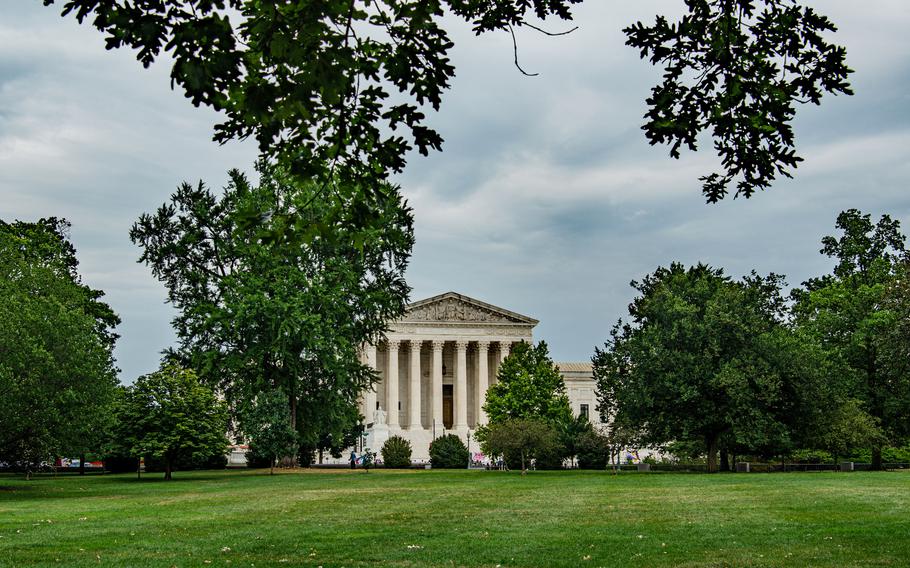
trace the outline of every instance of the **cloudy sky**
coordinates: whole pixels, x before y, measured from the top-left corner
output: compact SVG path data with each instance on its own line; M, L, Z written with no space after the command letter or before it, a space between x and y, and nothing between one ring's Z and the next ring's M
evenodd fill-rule
M847 46L856 96L826 99L821 107L802 107L797 123L798 151L806 160L794 177L751 199L704 205L697 177L716 168L709 150L671 161L665 147L650 147L639 129L646 95L660 75L623 44L622 26L681 10L682 1L588 2L576 10L579 31L556 39L529 31L519 34L521 65L539 77L524 77L513 67L511 38L504 34L475 38L466 25L452 22L457 77L441 111L430 119L446 139L444 151L428 158L413 156L406 172L396 178L415 212L417 242L408 276L415 300L452 290L540 319L535 338L547 340L557 360L587 360L634 296L628 282L672 261L711 263L736 276L752 271L785 273L792 285L831 269L831 263L818 253L820 237L832 232L836 213L851 206L876 215L888 213L910 226L910 4L904 0L829 0L813 2L839 26L838 41ZM123 319L116 355L125 382L156 368L160 351L173 342L165 290L137 260L139 253L126 234L137 217L164 202L180 181L201 179L218 188L225 183L228 168L250 169L256 150L251 144L216 145L209 140L216 116L171 91L165 64L144 71L129 52L105 52L101 35L35 0L3 0L0 4L0 218L29 220L52 215L69 218L85 282L107 292L107 299Z

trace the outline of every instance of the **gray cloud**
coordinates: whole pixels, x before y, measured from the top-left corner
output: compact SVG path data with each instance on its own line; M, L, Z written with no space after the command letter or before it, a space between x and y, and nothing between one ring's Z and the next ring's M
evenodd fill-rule
M408 276L416 299L452 289L541 319L536 336L549 342L555 358L586 360L633 297L628 282L672 261L713 263L738 276L753 269L787 274L792 285L830 269L831 263L818 254L820 237L831 232L838 211L853 206L874 214L892 213L910 227L910 199L907 191L910 118L907 113L910 82L910 5L898 0L877 1L874 7L844 0L816 3L840 26L839 41L847 45L857 96L829 98L819 107L802 107L796 126L800 153L806 160L791 179L754 198L704 205L697 178L717 166L709 148L674 161L663 147L650 147L639 130L646 95L660 74L624 45L621 27L680 5L663 2L609 3L590 0L577 10L579 31L554 39L523 29L518 36L521 64L540 77L524 77L513 68L511 38L504 34L476 38L465 24L453 23L457 76L441 112L429 118L446 139L443 152L424 158L414 154L406 172L396 178L416 212L417 243ZM143 70L128 52L105 52L100 34L25 0L0 7L0 217L30 219L50 215L69 217L86 282L105 291L124 321L117 353L124 381L155 368L160 350L173 342L164 290L136 260L140 252L127 240L128 229L137 216L162 204L180 181L202 179L216 188L225 182L229 167L249 168L256 153L251 144L214 145L210 140L215 113L194 107L170 89L166 64ZM560 23L547 23L547 29L565 29Z

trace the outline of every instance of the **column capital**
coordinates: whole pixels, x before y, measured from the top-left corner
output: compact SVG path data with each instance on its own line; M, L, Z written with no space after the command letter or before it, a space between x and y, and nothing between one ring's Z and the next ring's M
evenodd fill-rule
M421 347L424 341L425 340L417 339L412 339L408 340L411 347L414 348L414 347L419 348Z
M490 341L480 340L476 342L478 350L484 351L488 350L488 349L490 345Z
M471 341L463 339L459 339L455 341L455 342L457 349L462 350L466 349L470 342Z
M397 339L388 339L387 342L387 348L391 350L394 349L394 350L398 350L401 344L401 340Z
M444 347L445 341L439 340L432 340L432 349L435 351L441 352L442 351Z

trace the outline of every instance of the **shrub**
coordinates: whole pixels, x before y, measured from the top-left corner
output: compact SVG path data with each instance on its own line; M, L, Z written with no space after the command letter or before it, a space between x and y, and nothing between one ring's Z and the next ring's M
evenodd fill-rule
M610 446L608 437L593 431L581 435L577 444L577 455L578 467L582 469L596 469L600 470L605 469L609 461L610 451Z
M794 450L790 457L790 461L798 463L818 464L825 463L832 463L834 458L829 452L822 450L806 449Z
M381 450L384 466L387 468L406 468L410 467L412 450L411 445L408 441L399 436L391 436L383 445Z
M469 452L467 448L460 438L454 434L448 434L438 438L431 443L429 448L431 465L435 468L449 468L453 469L460 468L467 468L469 460Z

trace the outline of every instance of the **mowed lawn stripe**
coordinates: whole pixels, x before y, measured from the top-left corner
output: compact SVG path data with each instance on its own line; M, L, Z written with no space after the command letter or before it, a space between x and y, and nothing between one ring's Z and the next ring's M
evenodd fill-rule
M155 473L138 480L129 475L42 477L30 482L14 476L0 476L0 566L58 565L63 566L271 566L621 566L906 566L910 557L910 472L686 475L589 472L533 472L524 477L512 472L456 471L297 471L270 476L263 471L177 472L173 482L163 482Z

